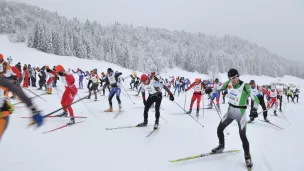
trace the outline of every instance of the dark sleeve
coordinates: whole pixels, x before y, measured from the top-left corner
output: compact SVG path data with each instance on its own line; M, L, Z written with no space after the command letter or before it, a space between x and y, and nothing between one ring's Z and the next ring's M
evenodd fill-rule
M78 73L73 70L72 71L74 73Z
M170 95L172 94L172 93L167 86L163 85L164 90Z
M123 74L120 72L119 72L115 74L116 79L117 78L121 75Z
M33 109L33 104L30 98L29 99L23 91L21 87L14 84L10 82L5 78L0 78L0 87L4 87L2 88L7 89L11 92L17 95L20 100L26 104L26 106L32 109Z

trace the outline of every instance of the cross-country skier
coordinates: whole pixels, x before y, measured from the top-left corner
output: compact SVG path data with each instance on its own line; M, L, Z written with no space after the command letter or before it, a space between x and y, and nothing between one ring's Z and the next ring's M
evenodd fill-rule
M212 108L213 107L214 99L216 99L217 106L219 109L220 105L220 92L222 84L220 83L218 78L216 78L214 82L211 86L212 89L210 101L209 108Z
M114 75L114 71L110 68L108 68L107 71L107 75L106 82L108 82L108 86L109 85L111 86L111 90L110 90L108 99L109 101L109 109L105 110L105 112L113 112L112 99L116 93L116 98L118 102L119 106L119 111L123 110L122 109L120 97L121 90L120 87L119 76L123 74L120 72L116 72Z
M135 88L131 85L135 84L135 79L137 76L137 74L134 70L133 74L130 75L131 79L130 85L130 89L134 90L133 89Z
M42 90L43 85L47 91L46 80L46 74L43 70L38 67L36 69L38 72L39 82L38 80L39 86L38 90Z
M189 87L185 90L186 92L192 88L194 89L193 95L191 99L190 108L188 112L185 113L190 114L192 112L192 108L195 101L196 99L197 103L197 109L196 114L198 118L199 115L200 103L204 89L204 85L199 78L196 78L194 83L191 84L190 87Z
M214 153L221 153L225 147L224 130L227 126L231 124L233 120L236 120L238 124L240 137L242 141L245 157L245 161L248 168L251 168L253 164L251 158L250 154L249 143L246 134L246 125L247 121L246 116L246 112L245 114L247 108L246 103L247 100L250 96L254 100L255 104L255 109L259 103L259 101L257 97L251 92L250 85L240 80L238 71L235 69L229 69L228 76L229 80L223 84L221 90L228 89L229 107L227 112L222 119L217 129L217 133L219 141L219 145L211 151Z
M269 122L269 120L267 118L267 110L264 99L263 94L263 93L267 94L269 92L266 89L261 86L256 85L255 81L253 80L251 80L250 83L251 88L251 92L255 94L254 95L258 97L261 107L262 107L263 111L264 120L267 122ZM250 123L255 120L253 119L257 117L258 117L257 112L257 108L254 108L254 101L252 98L251 103L251 109L249 117L250 115L250 120L247 122Z
M292 94L293 96L293 92L290 88L289 86L287 89L287 93L286 91L287 95L286 93L288 102L289 104L289 99L290 97L292 101L293 97Z
M278 100L277 98L279 94L279 92L276 88L275 86L271 86L270 91L268 91L267 97L268 101L267 108L269 108L273 106L273 104L275 108L274 111L274 115L277 115L276 111L279 105L277 100Z
M72 73L68 72L67 73L62 65L57 65L56 68L56 73L58 74L61 81L65 86L65 90L62 96L61 103L62 107L67 106L69 106L63 109L65 111L61 114L56 116L63 117L67 117L67 116L69 112L70 118L70 122L69 120L68 125L76 124L75 123L74 113L71 105L72 103L73 102L78 90L75 85L75 79Z
M81 69L77 68L76 72L73 70L71 71L79 76L79 87L77 88L82 89L83 89L83 85L84 73Z
M91 75L89 79L91 80L89 82L93 83L92 84L92 85L89 90L89 94L88 99L92 98L91 97L92 90L94 93L95 97L95 101L97 101L97 91L99 84L99 80L100 82L98 74L96 72L98 71L94 70Z
M20 87L12 83L8 80L4 78L0 78L0 90L2 95L4 91L9 91L16 95L19 99L25 103L27 107L31 110L33 122L39 127L43 124L43 118L40 113L40 112L37 108L32 102L25 94ZM1 96L0 99L0 141L8 125L10 117L10 114L12 114L14 110L14 108L12 104L3 96Z
M293 93L294 96L293 97L292 101L295 102L294 99L297 98L297 102L298 104L299 95L300 91L297 87Z
M178 93L178 97L180 95L180 91L181 89L180 88L181 84L180 79L178 76L175 81L175 85L174 94L175 95L177 89Z
M151 78L150 78L145 74L144 73L141 77L142 86L141 90L142 94L143 102L145 106L144 111L144 115L143 113L144 118L144 122L141 123L136 126L140 127L144 127L147 126L148 122L148 112L152 104L155 103L155 118L156 118L155 122L154 129L158 129L160 113L160 107L162 99L162 88L164 88L168 93L170 97L170 100L173 101L174 99L174 97L170 90L165 86L159 82L159 79L155 76L154 76ZM145 94L145 93L146 89L148 91L149 95L146 101Z

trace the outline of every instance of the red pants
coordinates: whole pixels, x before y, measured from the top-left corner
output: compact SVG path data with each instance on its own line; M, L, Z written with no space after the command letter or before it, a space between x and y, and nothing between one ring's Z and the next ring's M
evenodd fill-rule
M77 90L76 86L72 86L74 87L70 87L66 88L63 94L61 102L62 107L72 104L72 103L74 99L76 94L77 94ZM72 107L70 106L67 107L62 110L67 111L68 111L68 112L70 116L74 116Z
M275 105L275 111L277 109L278 105L277 98L275 97L273 98L272 98L268 101L267 106L267 108L270 108L272 104Z
M29 86L29 82L27 81L29 81L29 77L24 77L23 86L24 87L28 88L27 87Z
M192 97L190 106L190 110L192 110L193 105L195 101L196 99L197 101L197 109L200 109L200 103L202 95L198 93L194 93Z

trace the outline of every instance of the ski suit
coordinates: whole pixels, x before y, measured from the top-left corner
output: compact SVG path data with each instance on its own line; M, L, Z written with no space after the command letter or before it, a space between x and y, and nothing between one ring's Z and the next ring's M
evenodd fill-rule
M203 93L201 92L204 90L204 86L202 82L198 83L195 82L191 84L190 87L187 88L186 91L190 90L192 87L194 90L193 95L191 99L190 107L190 111L192 110L194 102L197 101L197 111L199 111L200 107L200 103L202 96Z
M28 68L23 68L23 77L24 79L23 83L23 87L28 88L29 84L28 80L29 82L29 73L27 69Z
M52 84L54 80L55 82L56 76L56 72L54 70L46 69L46 70L48 74L48 79L46 83L47 84L48 92L49 93L51 94L52 92L52 88L51 84Z
M210 105L212 105L215 98L216 98L217 105L221 104L220 103L220 92L222 84L220 83L216 83L214 82L211 86L212 89L210 101Z
M82 70L77 70L76 73L73 69L72 71L73 73L78 74L79 78L79 89L83 89L83 84L84 74Z
M277 100L278 94L279 96L279 91L276 89L273 91L269 90L271 91L267 92L267 97L269 100L267 106L267 108L269 108L273 106L274 105L275 107L275 111L274 109L275 113L279 105Z
M236 120L238 124L240 137L241 138L245 155L249 155L250 154L249 143L246 134L246 125L247 121L246 116L246 108L247 110L246 102L249 97L253 99L255 103L256 108L259 103L259 99L251 92L250 85L241 81L239 81L234 87L232 84L229 79L228 81L224 83L221 89L221 91L227 89L228 89L229 107L227 112L223 117L217 129L217 134L219 139L219 143L221 144L225 144L224 134L223 132L226 127L231 124L233 120Z
M75 80L73 74L66 71L64 75L59 77L62 83L64 83L65 89L65 90L62 96L61 103L62 107L69 105L68 107L67 107L63 109L66 113L68 110L69 115L73 117L74 115L73 111L72 106L70 104L73 102L78 90L75 85Z
M95 96L95 99L97 99L97 91L99 84L99 80L100 82L98 74L92 74L90 77L90 81L92 84L92 85L89 90L89 94L88 98L89 100L91 96L91 92L93 91Z
M111 87L109 94L108 100L109 102L110 107L112 107L112 99L116 93L116 98L118 102L119 106L121 104L120 95L121 91L120 86L119 76L123 74L120 72L115 72L117 73L113 73L112 76L110 76L108 75L106 79L107 85L110 85Z
M180 93L180 87L181 83L178 77L177 77L175 81L175 85L174 94L175 96L176 90L178 90L178 96Z

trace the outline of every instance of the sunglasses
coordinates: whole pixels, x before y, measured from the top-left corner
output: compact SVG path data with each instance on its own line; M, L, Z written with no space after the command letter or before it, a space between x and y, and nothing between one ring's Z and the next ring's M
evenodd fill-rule
M237 76L235 76L228 79L233 80L239 77Z

